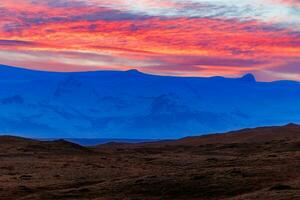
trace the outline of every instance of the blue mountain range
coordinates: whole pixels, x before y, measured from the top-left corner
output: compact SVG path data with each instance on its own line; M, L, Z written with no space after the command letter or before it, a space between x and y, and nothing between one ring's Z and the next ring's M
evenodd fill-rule
M176 77L145 74L136 70L122 71L105 71L64 73L36 71L13 67L0 65L0 133L27 137L42 138L114 138L155 139L178 138L188 136L227 131L237 129L270 125L278 125L300 122L300 83L292 81L257 82L251 73L239 78L212 77L208 78L198 77Z

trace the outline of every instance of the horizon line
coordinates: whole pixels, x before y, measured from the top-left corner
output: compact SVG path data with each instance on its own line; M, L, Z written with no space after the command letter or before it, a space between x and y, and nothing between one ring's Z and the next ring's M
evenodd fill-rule
M241 79L247 76L253 76L255 82L265 83L269 83L287 81L291 82L300 83L300 81L296 80L283 79L268 81L257 80L255 74L253 73L246 73L240 76L232 77L220 75L212 76L198 76L170 75L162 74L145 72L139 69L135 68L127 69L127 70L107 69L100 69L81 71L83 70L71 71L59 71L51 70L35 69L27 67L15 66L8 65L0 63L0 70L2 68L1 67L5 67L14 69L30 71L34 72L49 73L66 74L79 73L83 73L104 72L134 72L146 75L153 76L167 77L184 78L207 78L207 79L211 78L215 78L236 79Z

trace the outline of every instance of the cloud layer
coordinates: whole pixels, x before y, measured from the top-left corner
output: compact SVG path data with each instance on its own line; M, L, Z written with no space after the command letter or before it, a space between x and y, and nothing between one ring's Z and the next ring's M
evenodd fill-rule
M105 69L125 70L135 68L145 72L170 75L195 76L239 76L247 72L255 73L260 80L291 79L300 80L300 0L294 0L201 0L141 0L137 1L129 0L117 0L113 1L105 0L2 0L0 4L0 59L2 64L14 65L37 69L56 71L79 71Z

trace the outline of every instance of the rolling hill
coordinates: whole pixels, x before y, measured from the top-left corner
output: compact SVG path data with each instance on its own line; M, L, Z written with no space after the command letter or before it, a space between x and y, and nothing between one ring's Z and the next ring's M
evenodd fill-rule
M236 131L223 134L216 134L205 136L184 138L179 140L134 144L110 143L93 147L83 147L61 140L49 142L44 142L8 136L0 137L0 199L11 200L21 200L55 199L74 200L88 199L93 200L134 199L157 200L161 199L170 200L294 200L300 199L300 126L293 124L280 127L266 127Z

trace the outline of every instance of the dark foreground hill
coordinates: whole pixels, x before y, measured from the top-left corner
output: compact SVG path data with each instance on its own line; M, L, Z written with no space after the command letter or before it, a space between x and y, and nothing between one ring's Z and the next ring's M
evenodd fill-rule
M198 137L185 138L181 140L138 144L124 144L112 143L95 147L83 147L64 141L43 142L12 137L0 137L0 199L15 200L21 199L26 200L50 199L81 200L90 199L94 200L127 199L142 200L146 199L219 200L223 199L230 200L300 200L300 126L291 124L283 127L268 127L244 130L223 134Z

